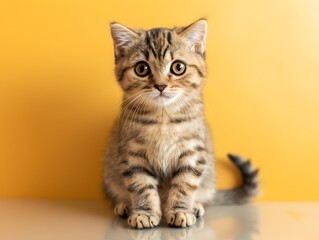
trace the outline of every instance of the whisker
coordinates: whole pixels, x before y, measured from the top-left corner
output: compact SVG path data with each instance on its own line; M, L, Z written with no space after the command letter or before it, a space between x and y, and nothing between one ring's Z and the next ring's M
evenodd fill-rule
M126 102L130 100L131 99L136 96L135 94L131 96L130 96L125 99L122 100L121 103L120 103L116 105L112 108L110 109L113 110L122 105Z
M125 113L126 109L135 101L135 99L139 98L142 94L140 94L137 96L134 95L135 98L126 105L124 107L124 104L122 104L122 109L120 113L120 118L121 116L121 115Z
M142 97L140 98L136 108L134 108L134 112L133 112L129 126L129 131L128 129L127 136L130 133L132 125L134 125L134 124L133 120L134 121L137 114L141 107L145 101L145 95L144 93L143 98Z
M181 97L180 100L183 104L182 109L183 109L185 114L188 115L188 116L191 120L192 116L192 115L190 111L185 105L189 106L189 105L186 100L183 100L185 99ZM196 115L197 114L193 111L192 111L194 115L195 117Z
M141 93L143 94L140 94L135 98L131 101L130 102L130 103L125 106L122 111L120 116L120 120L122 124L121 124L122 126L121 131L121 133L123 129L126 124L129 114L132 110L130 110L129 109L128 114L127 113L128 108L131 104L135 104L132 106L134 107L139 100L145 93ZM126 118L124 122L124 123L123 125L122 116L125 117L125 115L127 115Z

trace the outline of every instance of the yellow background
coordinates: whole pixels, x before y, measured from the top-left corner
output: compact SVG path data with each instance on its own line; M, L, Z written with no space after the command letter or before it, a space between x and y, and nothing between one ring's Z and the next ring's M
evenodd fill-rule
M318 0L229 0L213 0L195 1L191 0L159 1L42 0L7 1L1 0L0 7L0 197L13 197L73 199L102 199L100 188L103 152L111 125L119 111L121 93L114 76L113 47L109 32L109 22L117 21L133 28L172 27L176 25L186 25L203 16L208 19L207 57L208 77L204 93L208 121L212 127L215 144L219 187L231 187L238 183L238 174L225 158L227 152L237 153L251 158L254 164L261 168L262 195L259 200L319 200L319 4Z

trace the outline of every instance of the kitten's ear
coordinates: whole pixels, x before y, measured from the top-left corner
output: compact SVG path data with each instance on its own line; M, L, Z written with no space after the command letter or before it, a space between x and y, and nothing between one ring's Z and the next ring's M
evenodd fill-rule
M114 22L110 24L112 38L113 40L115 50L115 54L118 55L124 53L129 44L133 42L134 40L138 38L138 34L132 30L118 23Z
M187 39L187 40L191 45L194 51L198 53L203 54L205 53L206 38L207 32L207 22L205 19L201 19L182 29L182 30L179 34L185 38Z

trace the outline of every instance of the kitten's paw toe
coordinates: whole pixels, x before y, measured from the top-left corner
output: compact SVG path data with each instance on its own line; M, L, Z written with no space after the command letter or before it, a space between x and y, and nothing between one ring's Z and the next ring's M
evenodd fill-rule
M203 205L201 203L197 203L195 208L194 209L194 213L197 218L200 217L202 217L204 215L205 211Z
M177 212L175 213L168 213L166 218L169 225L173 227L188 227L194 225L196 222L196 218L194 214L189 212Z
M122 217L127 217L128 215L128 210L127 206L123 203L120 203L116 205L114 209L114 213L119 216Z
M160 216L154 213L134 213L130 215L128 219L128 225L133 228L143 229L144 228L151 228L155 227L159 224L160 220Z

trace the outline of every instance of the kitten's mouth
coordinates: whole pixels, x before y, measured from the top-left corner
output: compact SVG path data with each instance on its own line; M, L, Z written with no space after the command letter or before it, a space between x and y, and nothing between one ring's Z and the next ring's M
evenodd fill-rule
M159 92L155 94L154 93L153 98L157 103L167 105L173 102L176 98L177 96L178 98L179 94L174 92L175 93L171 92L160 92L159 94Z
M172 97L169 95L172 95L164 92L161 92L155 95L157 96L153 97L156 99L168 99Z
M155 98L170 98L170 97L163 93L161 93Z

